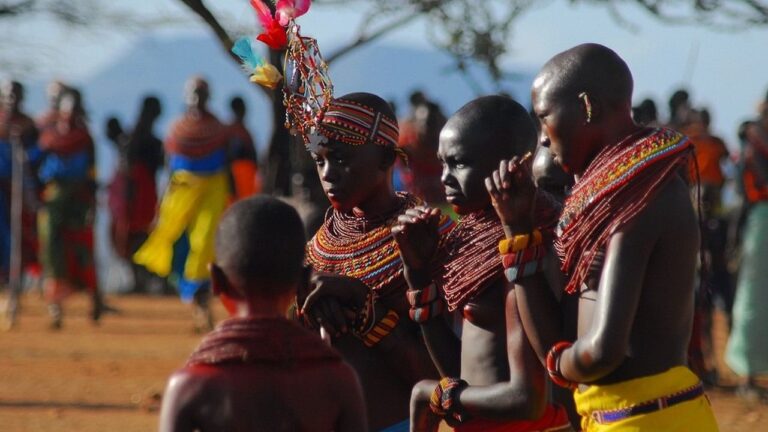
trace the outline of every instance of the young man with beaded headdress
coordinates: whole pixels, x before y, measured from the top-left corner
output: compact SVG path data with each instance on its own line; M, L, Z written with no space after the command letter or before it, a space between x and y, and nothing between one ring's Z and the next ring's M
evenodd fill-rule
M471 101L453 115L440 133L438 156L443 165L442 181L448 201L462 218L456 228L447 238L447 256L440 260L437 272L430 270L430 259L436 252L438 210L424 207L409 209L392 230L400 248L409 285L410 318L421 325L431 355L443 378L440 382L429 380L419 382L413 390L411 402L412 430L422 431L435 430L437 420L443 419L459 431L571 431L566 413L561 407L546 403L546 376L524 334L517 309L513 282L519 269L521 274L530 270L524 263L500 259L498 243L504 238L503 228L491 205L490 198L484 186L484 179L503 159L526 154L535 148L536 131L528 113L522 106L506 96L486 96ZM543 198L537 216L543 227L557 218L556 206ZM544 251L540 246L538 252L527 259L536 271L540 269ZM457 322L461 327L460 331L453 330Z
M716 431L717 425L699 379L685 366L693 316L693 284L699 245L699 228L686 183L680 174L690 156L692 146L686 137L670 129L651 129L636 125L631 118L632 75L624 61L612 50L597 44L582 44L557 55L547 62L534 81L532 92L533 108L542 125L541 144L548 147L564 170L577 178L560 218L555 246L568 279L565 290L578 296L578 337L572 342L565 340L554 296L545 288L543 279L536 274L518 279L515 290L526 333L554 383L572 389L584 431L690 431ZM527 176L527 167L514 158L485 181L507 236L506 243L524 245L522 251L528 251L528 240L537 235L531 213L536 189Z
M407 319L408 305L404 295L406 288L399 251L390 233L390 225L407 210L422 203L410 194L394 192L392 185L393 165L396 157L397 123L389 105L380 97L367 93L353 93L332 100L316 130L324 141L310 147L325 192L332 205L322 226L307 245L307 261L315 271L311 285L312 291L299 299L306 322L329 331L333 344L355 368L362 382L372 430L407 430L409 401L412 386L420 379L437 376L419 331L419 326ZM449 233L454 223L445 216L437 222L441 234Z
M333 344L356 370L364 390L370 430L402 431L408 429L409 398L413 384L421 379L437 375L416 324L407 319L408 307L404 294L406 288L400 256L389 227L406 209L421 204L417 198L409 194L395 192L393 186L393 166L400 151L397 147L399 132L397 121L390 105L380 97L369 93L354 93L335 98L327 68L314 39L302 36L293 19L307 12L309 1L279 1L274 14L259 0L253 0L254 6L265 30L258 38L274 49L286 49L284 90L287 119L286 126L305 143L315 161L323 189L331 204L321 227L307 245L307 262L315 271L308 292L298 292L296 308L304 323L328 333ZM254 53L250 39L240 39L232 49L253 72L251 79L271 88L276 88L281 76ZM439 224L441 232L447 233L455 224L444 216Z

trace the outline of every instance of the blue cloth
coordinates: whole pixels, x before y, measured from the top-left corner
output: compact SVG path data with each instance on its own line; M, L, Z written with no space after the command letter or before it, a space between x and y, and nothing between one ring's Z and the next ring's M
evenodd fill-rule
M208 289L210 283L209 280L202 280L194 281L181 277L178 288L181 299L184 303L188 303L192 302L197 291L203 289Z
M12 172L12 148L11 143L5 140L0 140L0 178L11 178ZM36 164L42 153L38 146L34 142L26 146L27 160L29 163Z
M192 158L177 154L170 155L169 167L171 171L175 171L180 170L203 174L213 174L219 171L225 167L227 160L225 149L221 149L201 158Z
M410 423L408 419L380 430L380 432L409 432L410 428Z
M79 180L88 178L89 172L91 165L89 152L86 150L67 156L62 156L51 153L46 154L39 168L38 175L39 179L44 183L54 180Z

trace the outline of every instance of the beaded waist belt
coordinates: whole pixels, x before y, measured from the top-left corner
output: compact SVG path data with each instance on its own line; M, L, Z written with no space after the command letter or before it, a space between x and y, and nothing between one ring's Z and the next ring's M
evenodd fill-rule
M701 381L693 386L676 393L620 409L597 411L592 412L591 416L596 423L601 424L608 424L629 418L636 415L647 414L657 411L685 402L692 400L704 395L703 387Z

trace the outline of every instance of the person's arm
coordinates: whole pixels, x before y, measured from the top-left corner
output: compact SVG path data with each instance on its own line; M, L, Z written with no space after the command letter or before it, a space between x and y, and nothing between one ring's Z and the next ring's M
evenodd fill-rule
M302 314L308 317L308 322L318 327L323 326L333 338L350 337L353 333L353 326L358 316L365 307L366 297L370 289L360 281L351 277L328 274L315 274L312 279L312 290L302 305ZM411 383L423 377L436 375L430 357L406 312L399 311L396 325L390 332L371 347L382 355L393 367L405 382ZM393 307L384 301L379 300L374 303L373 325L377 325Z
M647 209L633 221L613 235L608 244L605 263L600 280L592 323L588 332L577 339L573 346L563 351L560 360L560 371L566 379L573 382L586 383L600 379L613 371L624 361L641 293L649 257L658 236L658 222L649 219Z
M336 430L339 432L368 432L368 427L367 414L361 385L355 372L348 364L343 363L338 374L338 393L333 395L340 400L341 408Z
M419 323L422 335L431 359L441 376L458 376L460 372L461 341L454 332L449 321L448 311L446 310L440 315ZM414 271L406 268L406 276L410 289L420 289L417 287L424 287L432 283L431 277L425 271Z
M469 386L459 393L459 404L470 417L504 420L531 420L539 418L543 413L546 403L546 386L544 370L538 363L536 356L524 332L514 289L508 289L505 308L506 324L507 355L510 373L510 381L484 386ZM502 279L500 283L508 283Z
M160 415L159 432L192 432L197 429L193 417L195 412L192 403L196 387L195 378L191 373L185 370L181 370L174 373L169 380L162 399L162 403Z
M418 290L426 288L433 282L429 265L437 250L439 241L438 227L440 216L440 210L420 207L407 210L404 215L399 216L397 223L392 227L392 235L397 242L404 269L404 276L410 290ZM453 332L444 312L438 316L430 318L420 323L422 334L432 361L442 376L458 376L460 365L460 354L461 344L459 339ZM437 298L436 302L443 302L443 298Z
M517 235L529 235L534 229L537 223L534 219L535 199L537 191L530 172L530 165L516 157L509 161L504 160L500 162L499 169L494 171L485 181L493 205L504 227L506 238L512 238ZM539 272L515 282L515 293L520 317L526 334L540 362L544 364L547 352L554 343L563 339L562 311L559 303L543 272ZM558 261L549 256L545 258L549 265L556 265ZM551 245L547 245L550 256L553 252Z

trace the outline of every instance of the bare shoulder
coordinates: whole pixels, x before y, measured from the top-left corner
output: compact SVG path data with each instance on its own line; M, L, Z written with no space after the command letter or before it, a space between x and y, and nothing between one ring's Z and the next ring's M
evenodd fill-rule
M622 230L624 235L646 240L657 239L660 235L675 237L692 235L698 231L698 224L693 202L690 193L690 189L684 180L679 175L673 175L650 200L646 208L642 211Z
M219 373L214 368L201 366L194 366L180 369L174 372L169 379L163 397L160 419L160 432L178 432L195 430L196 425L196 414L200 406L214 394L211 390L212 384L216 382L216 378Z

